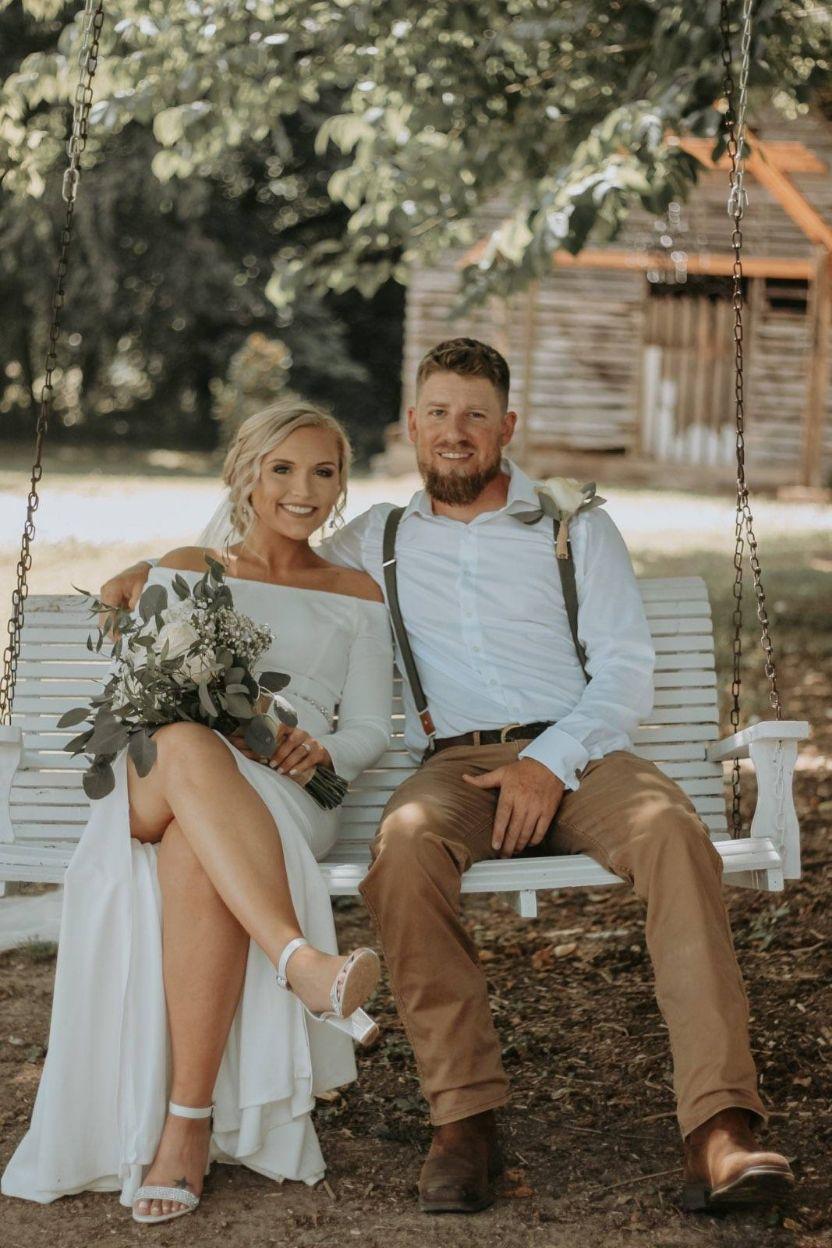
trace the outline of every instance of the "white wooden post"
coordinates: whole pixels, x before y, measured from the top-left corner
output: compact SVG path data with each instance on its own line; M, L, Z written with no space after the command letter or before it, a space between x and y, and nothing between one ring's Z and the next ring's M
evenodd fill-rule
M537 897L536 890L532 889L524 889L508 894L509 900L520 917L533 919L537 917L538 912L537 905Z

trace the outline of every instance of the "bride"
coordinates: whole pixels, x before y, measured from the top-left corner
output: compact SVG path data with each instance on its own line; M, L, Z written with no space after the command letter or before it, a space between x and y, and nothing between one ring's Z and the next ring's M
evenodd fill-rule
M163 1221L196 1208L210 1161L240 1162L269 1177L316 1183L326 1170L310 1115L316 1095L356 1078L351 1038L366 1042L377 1030L361 1008L377 984L379 959L367 948L339 957L327 888L317 866L336 840L338 811L323 811L303 789L315 765L326 765L351 780L383 753L390 733L392 650L387 613L378 587L366 573L328 564L309 545L310 536L343 506L351 450L336 420L307 404L285 399L243 422L224 464L231 540L210 553L224 564L236 607L274 630L275 642L260 663L292 675L287 694L298 711L298 728L282 730L272 759L257 759L242 742L193 723L171 724L157 731L158 761L142 780L124 752L115 760L116 789L96 803L67 872L48 1053L29 1130L3 1174L2 1193L44 1203L81 1190L117 1190L137 1221ZM170 551L150 574L153 583L169 585L176 571L194 581L206 571L203 547Z

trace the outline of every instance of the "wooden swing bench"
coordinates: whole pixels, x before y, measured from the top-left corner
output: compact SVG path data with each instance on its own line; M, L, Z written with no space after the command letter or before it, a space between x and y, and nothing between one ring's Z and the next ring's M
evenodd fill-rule
M693 578L643 579L639 583L657 654L654 711L636 733L634 752L653 761L688 793L723 859L725 883L769 891L782 891L785 880L800 877L799 829L791 792L798 741L808 736L808 723L789 721L760 722L720 742L713 631L706 582ZM27 600L11 726L0 726L0 891L7 881L60 882L87 817L88 800L80 784L85 761L62 752L62 746L78 729L58 730L57 721L66 710L93 695L107 667L107 657L89 652L86 642L92 626L82 599L76 596L34 596ZM388 752L354 782L345 802L339 839L321 868L332 896L353 896L369 862L369 848L387 797L414 768L402 742L401 680L396 679L393 730ZM464 874L463 893L504 893L522 917L537 916L536 892L584 886L598 887L624 882L584 854L479 863ZM729 837L722 762L736 758L751 758L757 772L758 798L749 836Z

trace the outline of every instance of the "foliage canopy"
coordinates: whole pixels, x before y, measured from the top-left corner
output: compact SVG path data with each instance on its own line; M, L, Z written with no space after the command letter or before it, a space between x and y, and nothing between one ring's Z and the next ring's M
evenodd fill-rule
M279 307L289 303L299 289L371 294L390 277L405 283L411 262L473 240L476 210L497 195L508 200L509 217L475 275L480 291L523 283L560 247L577 252L588 238L611 238L633 202L659 212L696 179L697 161L666 140L674 131L719 137L723 71L720 51L719 0L694 5L648 0L436 0L420 8L397 0L124 0L105 24L93 121L92 159L131 124L152 127L156 150L150 167L159 183L208 176L239 192L247 185L251 150L259 152L269 168L266 189L283 232L339 207L335 227L278 246L267 296ZM34 52L8 77L0 94L0 166L7 168L4 187L36 196L61 155L66 115L56 106L71 93L79 23L67 21L54 49ZM795 0L758 0L754 7L753 78L755 93L787 109L801 108L827 80L832 56L832 22L827 10ZM314 129L317 158L297 167L298 120ZM44 20L68 12L58 0L22 0L29 13Z

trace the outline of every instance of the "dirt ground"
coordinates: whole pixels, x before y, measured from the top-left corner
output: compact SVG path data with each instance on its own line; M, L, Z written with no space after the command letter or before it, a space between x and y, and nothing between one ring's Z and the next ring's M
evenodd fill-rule
M198 1214L159 1228L137 1227L112 1194L82 1194L45 1207L2 1201L0 1242L9 1248L200 1244L210 1248L259 1248L274 1244L301 1248L357 1242L364 1248L423 1248L425 1241L452 1248L476 1244L565 1248L643 1245L647 1248L775 1248L819 1248L832 1242L832 1074L832 1012L829 897L832 880L829 828L832 811L832 665L830 551L825 535L780 533L767 550L767 575L786 717L812 720L814 737L803 750L795 785L804 845L804 877L776 895L726 888L735 942L750 998L752 1041L771 1121L761 1139L788 1154L799 1180L793 1196L777 1210L716 1218L679 1212L681 1161L666 1030L654 1002L650 964L644 949L642 905L623 888L542 896L539 920L522 921L500 901L468 900L464 911L481 950L514 1097L500 1120L509 1168L496 1206L478 1216L429 1218L416 1211L414 1186L430 1136L409 1050L383 982L370 1008L382 1024L382 1038L372 1051L359 1054L359 1081L316 1110L316 1123L329 1168L326 1182L313 1189L291 1183L279 1186L240 1167L213 1167ZM34 946L0 956L0 1168L26 1129L45 1053L54 969L54 948ZM722 689L726 679L731 568L728 531L722 549L692 532L688 550L661 554L653 543L633 547L639 572L655 575L705 575L713 589ZM335 907L341 945L375 940L360 902L342 901ZM766 714L751 608L746 637L749 665L747 714Z

